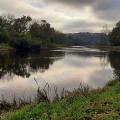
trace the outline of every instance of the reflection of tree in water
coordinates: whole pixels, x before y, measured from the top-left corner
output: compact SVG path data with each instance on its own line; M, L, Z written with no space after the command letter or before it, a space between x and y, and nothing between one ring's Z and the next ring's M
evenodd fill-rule
M27 54L5 53L0 53L0 78L5 77L3 76L8 75L10 76L14 74L15 75L25 77L29 77L32 72L36 72L40 70L40 72L44 72L45 70L49 69L49 66L53 63L55 59L51 59L51 57L61 56L61 58L64 54L60 52L55 53L48 51L45 52L42 52L38 54L31 54L25 53Z
M11 55L6 53L2 53L4 54L0 54L0 77L1 77L8 73L9 75L13 75L11 74L13 73L17 75L24 76L29 76L29 74L27 74L26 69L25 67L26 63L24 63L24 61L20 59L18 59L18 57L13 56L15 55Z
M111 66L114 70L114 73L116 78L120 78L120 52L110 52L109 55L108 59L109 59Z

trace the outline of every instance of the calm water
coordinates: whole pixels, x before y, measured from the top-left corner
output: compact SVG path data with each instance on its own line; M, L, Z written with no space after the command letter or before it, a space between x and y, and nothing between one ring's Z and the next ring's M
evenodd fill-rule
M44 87L47 82L52 86L57 86L60 91L63 87L64 88L68 90L73 90L73 89L78 87L81 81L87 84L91 87L93 88L104 87L109 80L113 79L113 77L119 77L120 62L120 53L109 53L105 51L100 51L96 49L92 49L83 47L72 47L70 48L64 48L47 51L42 51L41 53L35 54L27 54L4 53L0 53L0 98L2 98L3 94L6 99L9 99L16 95L16 97L21 97L23 96L27 98L28 96L33 98L36 94L37 87L34 79L35 77L38 82L38 84L42 87Z

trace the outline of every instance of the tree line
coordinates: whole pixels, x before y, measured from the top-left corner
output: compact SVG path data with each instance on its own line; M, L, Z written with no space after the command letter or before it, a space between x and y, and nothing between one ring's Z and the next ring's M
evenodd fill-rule
M112 46L120 46L120 20L109 34L109 39Z
M49 23L45 20L39 20L41 21L34 20L29 16L24 16L17 18L11 15L6 15L8 16L0 16L0 43L4 43L8 44L12 47L19 50L27 50L37 48L39 49L41 47L49 47L60 42L57 42L57 40L61 40L64 35L64 34L56 30L52 27L51 27L50 23Z
M4 43L7 44L13 48L20 50L24 50L39 49L42 47L51 47L58 44L69 45L71 42L71 45L78 45L82 38L78 38L80 39L79 42L77 38L78 37L73 37L73 38L77 39L76 41L73 39L73 41L71 37L70 39L68 34L63 34L63 33L58 31L54 28L52 27L50 23L49 23L45 20L41 20L39 21L32 19L33 18L29 16L15 17L11 15L8 15L4 16L0 16L0 43ZM109 43L113 46L120 46L120 22L118 22L111 32L108 34L107 35L109 38ZM101 44L106 43L104 42L108 39L101 38L102 40ZM88 45L90 44L88 43L87 43ZM108 42L107 43L108 45Z

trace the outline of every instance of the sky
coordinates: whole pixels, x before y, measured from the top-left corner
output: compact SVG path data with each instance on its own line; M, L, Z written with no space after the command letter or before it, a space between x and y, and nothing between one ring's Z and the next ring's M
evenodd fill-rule
M103 26L107 24L108 25L108 29L111 29L115 24L117 22L120 20L120 13L119 15L120 7L120 0L0 0L0 13L1 15L6 14L13 14L16 16L29 15L35 19L40 20L44 19L46 20L54 27L58 30L65 33L88 32L101 32L103 28Z

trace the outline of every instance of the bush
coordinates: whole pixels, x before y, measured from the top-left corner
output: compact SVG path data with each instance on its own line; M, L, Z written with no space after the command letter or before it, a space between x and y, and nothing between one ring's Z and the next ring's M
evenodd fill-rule
M4 32L0 32L0 43L7 43L8 42L10 38L8 33Z
M118 22L115 27L114 27L112 31L109 35L111 45L118 46L120 46L120 22Z
M20 40L16 39L13 39L15 40L12 40L9 42L10 46L19 50L24 49L22 50L29 49L30 47L27 41L23 39L18 39Z
M14 34L12 38L9 43L10 46L18 50L24 50L22 51L27 50L36 49L40 49L41 43L40 41L35 40L31 40L31 39L30 35L26 34Z

